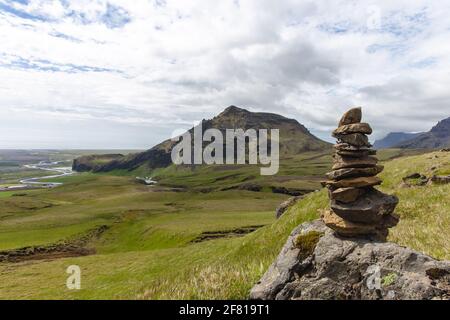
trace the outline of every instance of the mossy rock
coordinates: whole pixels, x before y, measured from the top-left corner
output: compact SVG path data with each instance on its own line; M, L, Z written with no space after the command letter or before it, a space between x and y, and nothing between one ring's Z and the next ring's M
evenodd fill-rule
M305 234L298 235L295 240L294 242L294 246L300 250L299 254L299 258L303 260L312 254L319 240L323 235L323 233L321 232L316 231L312 231Z

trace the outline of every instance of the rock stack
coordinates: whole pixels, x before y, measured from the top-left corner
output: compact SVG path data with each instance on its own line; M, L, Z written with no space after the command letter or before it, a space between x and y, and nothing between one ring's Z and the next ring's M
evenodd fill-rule
M326 225L342 236L349 237L365 237L384 241L388 234L388 228L395 226L399 219L393 212L398 202L398 198L392 195L384 194L373 187L382 183L380 178L376 176L383 170L383 166L377 164L376 151L372 149L367 136L373 132L368 123L361 123L362 113L360 108L353 108L345 113L341 119L338 128L334 130L332 136L338 139L335 149L332 171L327 174L328 180L323 183L329 190L329 196L331 200L331 209L324 212L322 218Z

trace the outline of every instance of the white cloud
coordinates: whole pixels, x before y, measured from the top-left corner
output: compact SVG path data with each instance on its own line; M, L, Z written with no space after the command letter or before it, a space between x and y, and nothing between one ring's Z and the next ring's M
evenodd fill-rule
M177 128L214 115L230 104L257 110L277 112L297 119L322 137L326 137L341 113L351 105L363 105L366 120L370 121L378 137L389 131L427 131L435 122L450 115L450 93L446 87L450 79L449 43L450 23L446 15L450 5L443 1L376 1L332 1L260 0L198 1L102 0L54 1L30 0L25 4L8 0L0 0L0 117L9 122L8 129L0 128L2 140L13 146L18 132L47 132L41 143L18 141L17 146L51 146L51 127L58 136L57 121L69 121L74 131L85 128L86 123L98 123L105 136L120 128L123 138L120 143L122 148L128 139L138 139L129 145L148 147ZM114 147L115 140L97 139L94 135L89 139L75 143L73 139L67 140L67 146ZM28 127L23 127L20 113L40 119ZM157 125L158 133L148 129Z

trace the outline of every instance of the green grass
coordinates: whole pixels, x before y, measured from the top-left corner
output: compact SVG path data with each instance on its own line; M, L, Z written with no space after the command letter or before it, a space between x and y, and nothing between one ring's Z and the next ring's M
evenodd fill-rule
M308 152L287 158L280 159L280 166L278 174L274 176L260 176L260 166L256 165L233 165L189 166L171 166L149 172L145 172L145 168L140 167L137 171L129 172L118 170L112 173L118 175L144 175L151 176L158 181L160 185L200 190L206 189L213 190L221 190L229 188L238 187L244 184L253 184L265 188L284 186L284 187L312 191L320 188L320 181L331 166L331 156L329 151L325 152Z
M445 185L419 186L408 188L399 188L402 178L410 174L417 172L425 175L429 177L433 174L433 167L441 168L443 170L450 170L450 154L442 152L434 152L428 154L395 159L385 164L385 170L380 176L384 180L381 190L395 194L400 198L400 202L397 208L397 212L401 218L400 222L397 227L393 229L390 240L428 254L441 259L450 259L450 240L448 236L448 230L450 230L450 184Z
M13 194L17 192L18 191L4 191L0 192L0 199L5 198L11 197Z
M275 207L287 197L266 192L233 191L205 193L197 192L168 192L159 187L149 187L135 183L133 177L83 174L67 178L67 184L52 190L38 190L25 197L12 197L1 200L0 222L0 242L9 248L32 244L45 244L85 232L95 225L106 224L112 226L103 236L89 245L97 250L97 255L55 260L0 264L0 298L62 299L245 299L251 287L262 275L278 254L288 235L298 224L318 218L320 210L329 206L325 190L309 194L276 221L273 216ZM448 171L450 164L450 154L437 153L400 158L385 162L386 170L380 175L384 180L381 190L395 194L401 199L396 212L401 216L400 224L391 230L390 240L441 259L450 259L448 232L450 228L450 185L399 188L403 176L415 172L430 175L432 166ZM267 225L260 229L243 237L218 239L197 243L190 242L204 231L224 231L251 225ZM65 288L66 268L73 264L80 265L82 272L82 291L72 291Z
M430 149L429 151L422 149L405 149L391 148L389 149L381 149L377 151L377 156L380 161L385 161L407 156L420 155L431 151Z
M91 173L75 173L72 175L70 175L59 177L47 179L41 179L38 181L43 182L50 182L69 183L76 183L85 182L86 180L90 180L95 179L95 175Z
M332 161L331 150L327 150L322 152L305 152L294 156L284 157L280 159L280 166L278 174L273 176L260 176L260 165L220 165L198 166L171 166L150 171L143 166L133 171L121 170L116 170L106 173L106 175L125 176L135 177L136 176L151 176L158 181L160 185L171 187L185 188L192 190L214 190L214 191L237 187L248 184L257 185L267 191L272 187L282 187L294 189L313 191L321 188L320 181L323 180L324 174L330 170ZM379 161L385 161L407 155L423 154L424 150L394 149L383 149L378 152Z
M40 177L49 175L49 172L47 171L33 169L29 169L20 167L21 168L15 168L14 171L0 171L0 181L4 184L18 184L19 180L27 178L36 177Z
M44 244L55 243L62 239L81 234L97 225L95 221L87 223L83 223L64 226L54 227L51 228L51 233L48 228L40 228L9 232L8 231L0 233L0 250L5 250L30 246L35 246Z

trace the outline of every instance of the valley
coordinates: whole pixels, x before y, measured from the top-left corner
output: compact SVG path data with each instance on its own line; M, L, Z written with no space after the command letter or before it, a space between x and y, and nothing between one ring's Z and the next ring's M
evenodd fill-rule
M158 186L147 186L136 181L134 172L114 171L106 173L83 173L51 179L64 184L55 188L12 192L0 192L0 257L23 248L28 248L28 254L33 255L41 248L56 248L52 254L10 261L6 258L0 262L0 298L62 299L207 299L211 298L242 299L247 297L248 291L272 262L291 230L299 223L317 218L327 205L326 191L310 192L321 188L319 182L331 164L331 157L326 153L312 152L281 160L280 172L277 176L262 178L253 173L259 168L209 166L193 168L169 168L151 173L158 179ZM402 222L392 230L390 240L413 248L442 259L448 259L450 255L448 240L445 235L449 227L449 185L399 188L403 176L416 171L429 174L431 168L443 174L449 171L449 153L439 152L423 155L421 151L383 150L378 154L385 167L382 189L397 195L401 201L398 209ZM276 192L276 186L305 191L306 196L291 208L279 219L275 220L275 208L291 195ZM82 271L82 290L68 290L65 286L66 268L70 265L79 265ZM81 252L67 252L66 246L82 248ZM246 187L250 182L260 187L253 191Z

